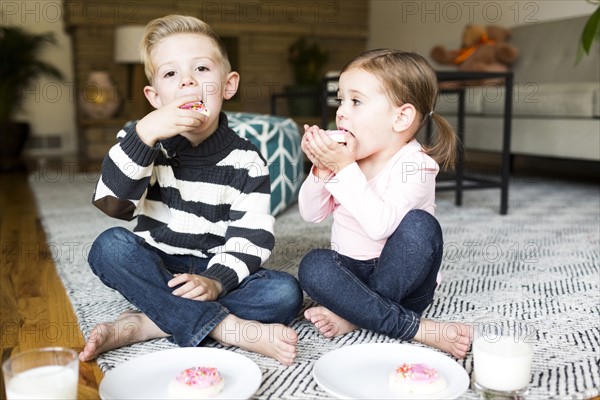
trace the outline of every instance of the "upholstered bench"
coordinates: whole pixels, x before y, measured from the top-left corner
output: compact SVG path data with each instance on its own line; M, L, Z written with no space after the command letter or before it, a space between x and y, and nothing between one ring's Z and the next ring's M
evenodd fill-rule
M229 122L229 127L241 137L245 138L255 145L267 161L269 169L271 185L271 213L274 217L296 201L298 192L304 178L303 166L304 158L300 146L301 137L296 124L292 119L262 114L239 112L225 112ZM135 123L137 121L129 121L125 126Z
M268 162L271 184L271 213L275 216L296 200L298 191L304 177L303 166L304 158L300 146L301 137L296 124L292 119L269 115L241 112L226 112L230 126L239 136L247 139L255 145Z

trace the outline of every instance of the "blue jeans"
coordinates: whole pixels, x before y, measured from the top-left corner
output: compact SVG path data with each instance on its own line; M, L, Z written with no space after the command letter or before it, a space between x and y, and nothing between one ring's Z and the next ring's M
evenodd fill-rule
M442 231L435 217L422 210L412 210L405 216L396 230L388 239L379 258L368 260L356 260L328 249L319 249L309 252L302 260L299 267L299 279L301 287L315 301L356 326L404 340L413 339L418 329L421 314L432 302L436 285L437 275L441 264L443 249Z
M105 231L96 239L90 251L88 261L94 273L108 286L116 290L148 317L178 345L190 347L197 346L229 313L246 320L252 320L268 323L279 323L288 324L296 317L302 305L303 296L299 284L295 278L285 272L261 269L244 279L236 289L214 301L199 301L187 299L171 294L174 289L167 286L167 282L174 277L174 273L188 273L197 274L206 270L209 259L186 255L169 255L147 244L144 239L124 228L116 227Z

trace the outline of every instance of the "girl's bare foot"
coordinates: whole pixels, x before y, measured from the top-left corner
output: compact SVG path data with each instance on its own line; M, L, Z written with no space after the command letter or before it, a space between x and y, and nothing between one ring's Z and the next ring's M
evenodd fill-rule
M291 365L295 359L296 355L296 348L298 341L298 336L294 330L282 324L267 324L254 321L243 320L230 313L224 320L220 322L210 334L212 338L223 344L237 346L245 350L258 353L273 358L284 365Z
M307 309L304 313L305 318L311 322L320 332L325 337L330 338L343 335L356 329L358 327L322 306L316 306Z
M90 361L100 354L113 349L127 345L151 339L170 336L159 328L143 313L132 311L125 311L113 322L100 323L93 328L83 350L79 355L81 361Z
M420 322L419 328L413 340L436 348L446 352L459 359L464 358L469 349L473 335L473 328L469 325L457 322L439 322L423 319Z

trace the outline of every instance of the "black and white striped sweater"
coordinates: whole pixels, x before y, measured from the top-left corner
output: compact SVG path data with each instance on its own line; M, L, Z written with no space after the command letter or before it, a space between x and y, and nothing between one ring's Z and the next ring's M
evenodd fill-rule
M183 136L176 136L160 142L156 147L150 147L141 141L133 125L119 132L119 143L112 147L103 162L102 173L95 190L93 204L110 216L127 220L138 217L134 232L151 245L169 254L183 254L211 258L207 270L201 275L221 281L224 294L235 288L245 277L254 272L269 258L274 245L273 225L275 220L270 214L270 184L267 163L253 144L235 134L228 126L227 117L221 112L218 129L198 146L194 147Z

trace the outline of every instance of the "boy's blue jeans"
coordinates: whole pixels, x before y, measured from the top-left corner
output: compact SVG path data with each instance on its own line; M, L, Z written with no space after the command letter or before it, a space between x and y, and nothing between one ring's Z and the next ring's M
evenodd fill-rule
M404 340L413 339L418 329L421 313L430 305L433 299L437 276L441 264L443 248L442 230L434 216L422 210L412 210L405 216L396 230L388 239L379 258L368 260L356 260L328 249L320 249L309 252L302 260L299 267L299 279L301 286L313 300L356 326Z
M174 342L180 346L192 347L197 345L230 313L243 319L263 322L288 324L296 317L301 307L303 298L299 284L295 278L285 272L261 269L244 279L236 289L214 301L199 301L181 298L172 294L173 288L168 287L167 283L177 273L200 273L206 269L209 259L182 255L169 255L147 244L144 239L124 228L116 227L105 231L96 239L90 251L88 261L94 273L108 286L116 290L146 315L164 332L171 335ZM245 334L243 331L231 332L231 335ZM257 334L253 330L247 334Z

